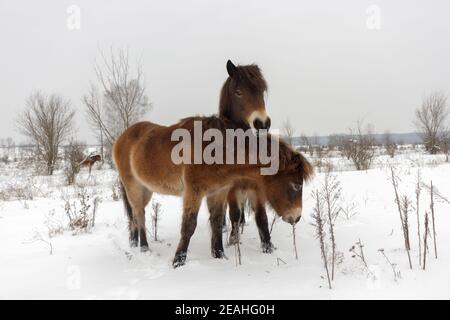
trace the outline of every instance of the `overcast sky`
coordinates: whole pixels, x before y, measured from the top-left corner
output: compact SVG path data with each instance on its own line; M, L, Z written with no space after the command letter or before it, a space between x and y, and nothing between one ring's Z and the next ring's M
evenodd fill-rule
M211 114L217 111L220 88L226 78L225 62L229 58L239 64L258 63L270 85L266 105L274 127L280 127L285 119L289 119L298 133L325 134L344 132L358 117L373 124L376 131L408 132L414 130L412 122L414 108L418 106L424 94L434 90L450 91L450 0L415 1L368 1L362 0L320 1L202 0L100 1L0 0L0 138L10 136L23 141L14 126L14 119L31 91L38 90L48 93L56 92L69 98L77 112L77 127L82 140L91 137L85 119L81 97L95 78L92 65L100 50L113 46L129 48L131 57L142 58L149 98L153 104L153 110L145 119L166 124L173 123L183 117L196 114ZM80 30L71 30L67 27L68 9L72 4L80 7Z

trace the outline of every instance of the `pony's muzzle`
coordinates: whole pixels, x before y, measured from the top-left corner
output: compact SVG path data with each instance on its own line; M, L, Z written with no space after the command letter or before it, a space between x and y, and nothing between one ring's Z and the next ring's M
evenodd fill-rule
M250 127L251 125L252 129L259 130L263 129L267 130L270 129L271 124L271 120L270 118L265 111L266 110L259 110L251 113L251 114L247 120Z
M270 129L271 121L269 117L268 116L265 120L261 120L258 118L253 121L253 125L254 129L258 130L262 129L266 129L266 130Z
M292 225L294 225L300 221L302 212L301 208L298 210L297 210L290 212L282 217L282 220Z

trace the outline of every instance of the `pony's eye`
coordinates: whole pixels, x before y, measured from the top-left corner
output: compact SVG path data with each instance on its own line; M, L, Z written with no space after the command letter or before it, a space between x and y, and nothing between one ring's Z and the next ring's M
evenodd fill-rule
M293 190L297 192L301 190L302 188L302 184L294 183L292 183L291 186Z
M241 97L242 95L242 91L238 89L235 91L235 95L238 97Z

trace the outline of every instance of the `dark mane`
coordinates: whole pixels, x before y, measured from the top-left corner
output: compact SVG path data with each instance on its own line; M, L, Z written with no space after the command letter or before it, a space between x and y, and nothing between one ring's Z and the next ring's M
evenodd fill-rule
M294 168L301 171L302 176L305 181L307 181L311 179L314 173L313 165L304 157L304 155L299 152L294 150L289 144L284 141L280 139L279 144L279 151L280 171L290 171Z
M267 85L266 81L263 76L260 69L257 65L254 64L250 65L241 65L236 67L236 74L232 77L228 77L223 86L221 90L219 106L219 116L229 118L230 114L231 102L231 97L235 90L236 86L245 86L253 92L258 93L264 93L267 89Z

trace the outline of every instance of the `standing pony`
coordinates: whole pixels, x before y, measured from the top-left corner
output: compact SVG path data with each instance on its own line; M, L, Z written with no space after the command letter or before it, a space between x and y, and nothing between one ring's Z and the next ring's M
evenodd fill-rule
M227 71L229 76L223 85L220 96L219 109L219 117L233 122L239 127L246 129L250 127L257 130L262 129L269 130L271 122L265 111L264 94L267 90L267 83L257 65L244 65L236 66L228 59L227 66ZM207 204L210 212L226 211L226 204L228 203L230 217L232 228L228 242L231 245L235 245L239 238L239 225L245 222L244 206L247 199L255 214L255 218L261 241L261 248L264 253L271 253L274 247L271 241L266 210L264 200L259 188L251 181L236 181L229 191L213 195L207 199ZM241 106L248 104L248 101L256 101L252 104L260 107L253 107L252 115L248 116L248 112L242 112L246 109ZM213 234L218 232L213 230Z
M96 162L101 161L101 156L99 155L89 155L89 156L79 163L79 167L88 167L89 172L89 176L91 174L91 170L93 166Z

